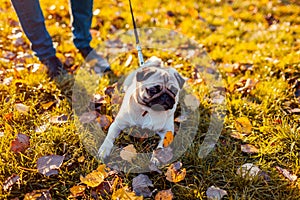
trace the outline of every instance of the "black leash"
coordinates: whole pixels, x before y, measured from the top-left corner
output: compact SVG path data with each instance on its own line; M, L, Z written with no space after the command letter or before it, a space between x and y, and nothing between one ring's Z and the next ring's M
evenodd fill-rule
M142 52L142 51L141 47L139 43L139 39L137 30L136 23L134 17L133 11L132 9L131 0L129 0L130 10L132 18L133 25L134 27L134 31L136 42L136 48L138 52L138 58L140 67L142 67L144 63Z

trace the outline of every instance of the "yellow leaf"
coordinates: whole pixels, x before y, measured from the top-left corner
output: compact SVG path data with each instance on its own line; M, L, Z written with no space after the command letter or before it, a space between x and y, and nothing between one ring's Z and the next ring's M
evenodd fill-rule
M112 200L143 200L143 197L141 196L136 196L134 192L129 191L127 186L122 188L121 188L115 191L112 195Z
M178 163L171 164L168 168L167 172L165 173L166 177L167 180L171 182L175 182L176 183L181 181L184 180L184 179L186 175L186 170L185 168L181 169L180 169L182 165L180 162L176 162Z
M167 132L164 139L163 144L164 147L168 147L172 142L174 138L172 131L167 131Z
M246 117L242 117L238 118L235 122L235 127L238 132L246 134L250 134L252 130L252 125L248 118Z
M127 146L122 149L120 153L120 157L124 160L129 161L127 162L132 162L133 159L136 158L137 154L136 150L132 144L131 144Z
M52 101L42 104L41 105L44 110L48 110L55 102L53 101Z
M173 198L173 194L171 190L171 189L167 190L163 190L158 192L155 197L155 200L172 200Z
M80 196L83 195L84 190L85 192L86 186L80 185L76 186L74 186L71 188L70 189L71 194L76 197L76 196Z
M80 162L80 163L84 162L85 158L86 157L82 156L78 158L78 162Z
M101 165L95 170L89 174L85 177L81 176L80 178L81 182L87 185L88 186L92 187L96 187L101 184L108 175L106 171L106 168L104 164L102 165Z

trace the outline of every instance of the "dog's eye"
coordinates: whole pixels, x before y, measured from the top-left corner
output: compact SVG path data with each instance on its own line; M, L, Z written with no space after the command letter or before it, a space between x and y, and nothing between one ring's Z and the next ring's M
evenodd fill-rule
M170 90L175 96L177 94L178 90L176 87L172 86L171 86Z
M148 89L146 89L147 93L151 96L152 96L160 92L161 90L161 86L159 85L157 85Z

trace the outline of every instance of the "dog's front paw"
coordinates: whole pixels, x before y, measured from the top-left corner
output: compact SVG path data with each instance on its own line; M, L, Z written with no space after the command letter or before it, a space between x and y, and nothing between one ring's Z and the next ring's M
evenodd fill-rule
M104 142L101 146L98 151L98 156L102 161L109 156L111 151L113 147L113 143L110 144L109 142Z

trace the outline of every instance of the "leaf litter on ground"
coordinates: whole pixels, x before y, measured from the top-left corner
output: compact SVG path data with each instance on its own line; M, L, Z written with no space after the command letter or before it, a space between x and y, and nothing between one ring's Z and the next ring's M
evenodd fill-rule
M150 197L152 196L153 191L150 190L149 187L153 187L152 181L150 180L148 176L143 174L139 174L139 175L134 178L133 178L132 182L132 186L133 190L137 196Z
M11 142L11 149L14 153L18 153L23 152L28 148L29 148L30 144L30 138L29 136L25 134L19 133L15 139Z
M44 156L39 158L37 162L37 166L38 172L46 176L54 175L58 174L58 170L61 166L63 162L64 158L64 156L54 155L47 155L49 156Z

